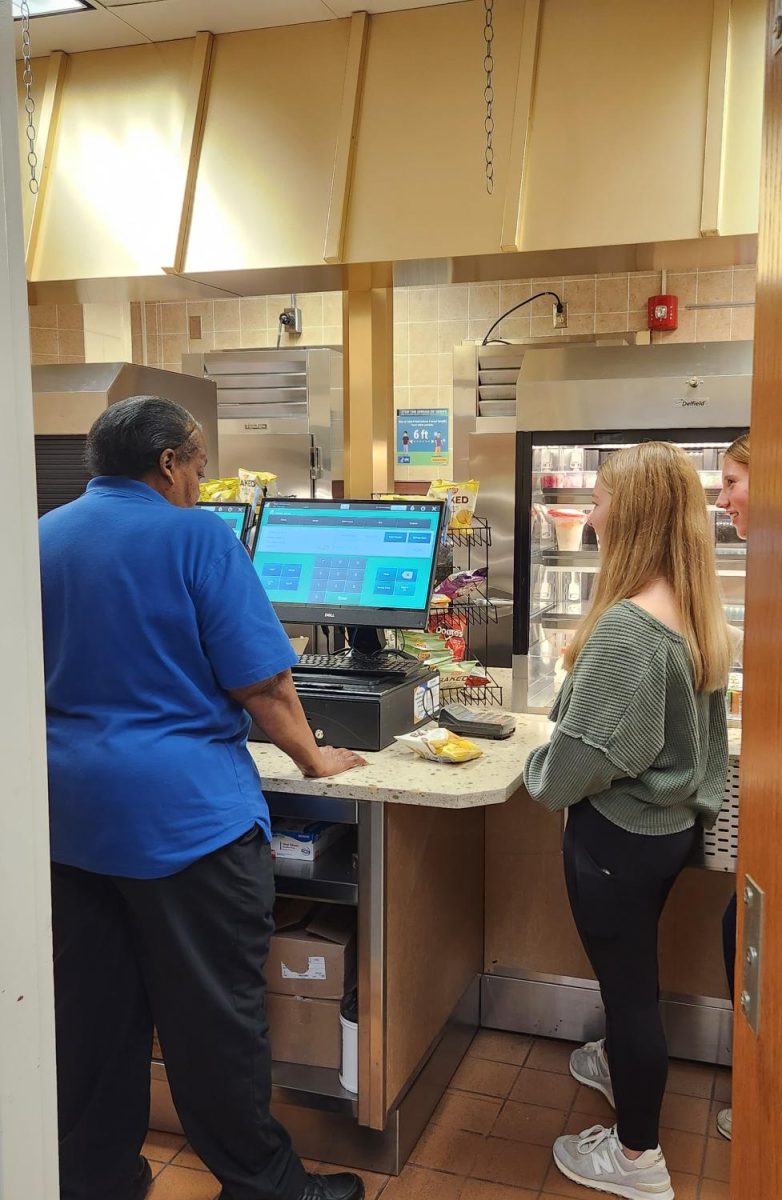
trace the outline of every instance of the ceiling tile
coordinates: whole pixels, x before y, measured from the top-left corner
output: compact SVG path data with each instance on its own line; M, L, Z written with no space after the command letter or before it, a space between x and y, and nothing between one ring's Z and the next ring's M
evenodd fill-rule
M56 16L41 17L31 21L30 32L32 51L35 56L47 55L57 49L69 53L143 43L149 40L131 28L117 16L101 8ZM15 22L15 33L17 58L22 56L22 38L21 23Z

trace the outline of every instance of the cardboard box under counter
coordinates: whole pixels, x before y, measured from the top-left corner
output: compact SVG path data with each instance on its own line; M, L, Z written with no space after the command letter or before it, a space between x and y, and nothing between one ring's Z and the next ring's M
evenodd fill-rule
M318 1067L337 1069L341 1066L342 1037L339 1017L340 1001L275 994L270 992L266 995L266 1008L272 1053L274 1060Z
M275 906L276 932L272 938L266 968L268 993L339 1001L354 977L356 956L356 917L353 908L331 905L314 906L308 902L280 899Z

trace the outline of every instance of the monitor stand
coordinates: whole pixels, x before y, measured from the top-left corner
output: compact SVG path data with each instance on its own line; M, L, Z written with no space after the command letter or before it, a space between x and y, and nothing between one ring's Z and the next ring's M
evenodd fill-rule
M377 656L385 649L378 628L374 627L360 627L348 627L347 632L347 638L348 646L358 654L368 656Z

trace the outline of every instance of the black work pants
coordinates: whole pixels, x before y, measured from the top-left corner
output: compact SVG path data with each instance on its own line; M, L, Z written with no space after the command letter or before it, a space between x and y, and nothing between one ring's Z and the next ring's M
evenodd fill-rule
M564 859L567 889L576 926L599 983L606 1015L606 1049L616 1104L618 1134L623 1146L638 1151L658 1146L660 1110L666 1084L668 1064L667 1046L659 1010L657 935L659 918L673 883L689 858L695 838L695 828L675 835L651 836L629 833L602 816L585 800L569 810L564 845Z
M258 828L169 878L142 880L103 876L55 864L52 872L61 1200L129 1200L148 1121L152 1030L156 1024L176 1109L189 1142L223 1186L224 1200L297 1200L307 1178L285 1130L270 1116L271 1060L265 1011L265 963L273 928L274 880L269 846Z

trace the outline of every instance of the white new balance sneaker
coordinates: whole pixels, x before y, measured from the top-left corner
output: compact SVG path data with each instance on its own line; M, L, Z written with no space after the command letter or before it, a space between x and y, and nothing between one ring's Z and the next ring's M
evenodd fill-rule
M615 1107L614 1097L608 1064L605 1054L605 1039L587 1043L573 1051L570 1058L570 1073L577 1081L602 1093L613 1107Z
M716 1120L717 1129L722 1136L728 1140L732 1140L732 1108L727 1108L719 1111Z
M674 1200L674 1191L660 1146L644 1151L637 1159L630 1159L625 1156L618 1138L616 1127L609 1129L597 1125L577 1135L566 1135L557 1139L553 1148L554 1161L562 1174L581 1186L631 1200Z

